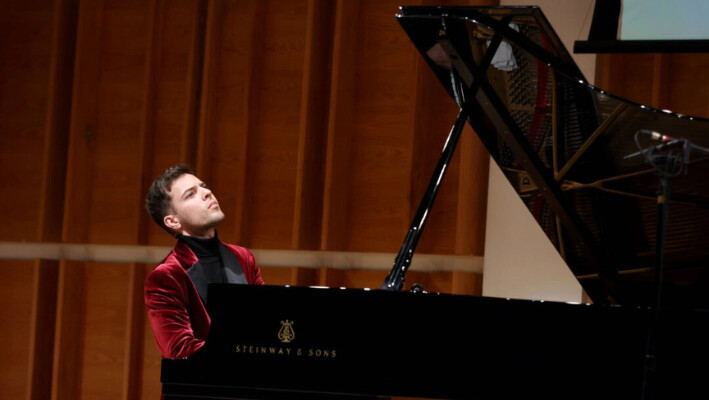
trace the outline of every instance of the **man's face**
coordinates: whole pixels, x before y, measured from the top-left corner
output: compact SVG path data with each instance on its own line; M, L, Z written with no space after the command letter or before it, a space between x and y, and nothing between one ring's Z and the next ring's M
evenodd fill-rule
M216 198L203 182L195 176L190 174L184 174L173 181L170 191L172 213L164 217L165 224L172 229L185 235L206 238L214 237L214 229L225 217Z

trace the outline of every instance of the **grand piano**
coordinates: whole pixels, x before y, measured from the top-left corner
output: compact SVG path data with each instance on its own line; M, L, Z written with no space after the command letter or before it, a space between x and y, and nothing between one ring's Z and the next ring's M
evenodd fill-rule
M392 268L380 289L350 289L228 285L210 285L208 304L213 323L206 348L189 359L162 360L163 398L320 399L399 397L453 399L618 398L707 398L709 391L704 382L709 372L709 193L709 121L629 102L589 84L538 7L402 7L397 19L460 110L429 185ZM406 271L464 124L469 123L593 302L589 304L515 300L427 292L424 287L402 292Z

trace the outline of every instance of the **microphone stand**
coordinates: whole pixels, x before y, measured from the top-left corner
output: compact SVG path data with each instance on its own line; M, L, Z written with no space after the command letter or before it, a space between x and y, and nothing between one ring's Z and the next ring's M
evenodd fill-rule
M647 162L656 170L659 181L657 196L657 228L654 263L655 271L655 298L654 310L646 338L641 397L644 400L648 400L653 398L657 389L654 385L657 371L656 337L660 316L660 310L662 303L662 287L664 264L664 253L665 241L669 216L670 188L670 179L682 173L686 174L691 150L699 150L709 154L709 149L694 145L688 139L672 139L629 155L623 158L628 159L640 155L644 156ZM642 130L635 133L635 140L639 148L638 135ZM656 154L656 151L666 151L666 153Z
M661 301L662 297L662 285L664 265L664 251L669 212L670 181L670 177L665 174L658 174L659 182L659 187L657 197L657 228L654 263L655 269L655 299L654 310L646 338L645 349L645 356L643 368L642 399L647 400L653 399L656 388L653 385L656 375L657 364L656 343L656 330L659 325Z

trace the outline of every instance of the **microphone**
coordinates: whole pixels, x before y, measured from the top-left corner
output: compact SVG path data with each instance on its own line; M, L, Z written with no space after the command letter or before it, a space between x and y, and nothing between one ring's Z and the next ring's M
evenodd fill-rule
M648 136L650 140L660 143L648 147L632 154L626 155L624 159L629 159L643 154L649 162L655 151L659 151L675 149L681 149L682 152L680 160L680 153L676 151L671 151L662 155L667 160L675 160L670 164L678 164L680 168L677 174L682 170L687 173L686 167L689 163L690 153L697 150L709 155L709 148L698 146L692 143L690 140L682 138L674 138L652 130L646 129L641 129L635 132L635 141L639 148L638 135Z
M669 142L673 140L671 137L658 132L647 129L640 129L637 133L642 134L650 137L651 140L659 141L665 143Z
M625 156L624 159L629 159L643 154L653 150L657 151L661 151L679 147L683 148L685 151L685 158L688 153L687 150L687 146L689 142L683 139L676 139L653 130L645 129L641 129L636 132L636 145L637 143L637 136L642 135L647 136L651 140L659 143L648 148Z
M663 134L659 132L646 129L640 129L637 133L647 136L652 140L660 143L655 146L655 150L664 150L676 147L684 147L687 143L687 141L683 139L676 139L669 136Z

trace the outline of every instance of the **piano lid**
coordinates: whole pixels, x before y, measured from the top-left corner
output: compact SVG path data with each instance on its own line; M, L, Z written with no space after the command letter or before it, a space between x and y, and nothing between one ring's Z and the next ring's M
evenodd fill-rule
M698 307L709 306L709 156L709 120L652 108L622 99L589 84L538 7L402 7L397 19L457 105L467 111L468 120L496 162L590 297L597 303L654 305L657 297L655 274L658 266L663 266L662 304ZM663 188L669 188L669 203L659 207L658 196ZM661 214L669 210L668 225L663 225ZM658 232L661 238L665 226L665 245L658 245ZM664 251L661 263L656 249Z

